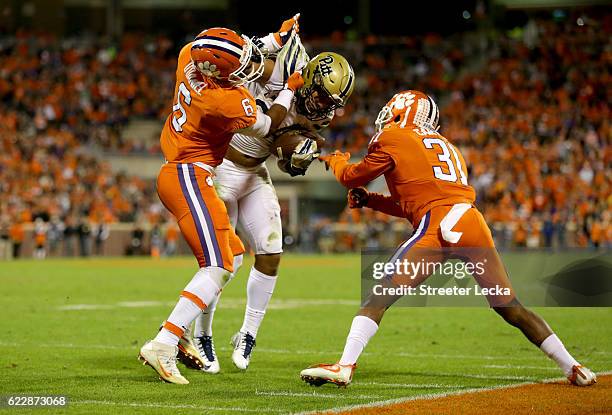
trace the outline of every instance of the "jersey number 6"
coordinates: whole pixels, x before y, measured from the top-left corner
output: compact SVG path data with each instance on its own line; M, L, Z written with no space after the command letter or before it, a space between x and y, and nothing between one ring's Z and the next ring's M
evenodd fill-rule
M446 163L448 169L448 173L444 172L441 166L434 166L433 169L435 177L441 180L452 182L457 182L457 170L459 170L460 183L467 186L467 178L463 170L460 159L453 145L439 138L426 138L422 140L424 145L427 149L433 149L435 145L439 146L443 152L437 155L440 162ZM451 158L451 152L453 157L455 164Z
M180 111L181 115L179 116L181 117L173 116L172 120L172 124L176 132L182 132L182 126L186 123L187 119L187 114L181 102L181 94L183 97L183 99L186 105L189 106L191 102L191 97L190 92L186 86L183 82L181 82L178 89L177 96L177 100L172 109L173 112Z

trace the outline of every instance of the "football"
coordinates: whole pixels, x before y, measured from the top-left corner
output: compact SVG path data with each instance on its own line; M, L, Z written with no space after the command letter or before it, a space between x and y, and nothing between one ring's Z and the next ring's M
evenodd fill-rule
M280 160L286 160L291 158L291 156L296 148L304 139L308 138L312 139L316 142L318 151L322 149L325 143L324 137L299 125L293 125L287 127L281 128L276 131L273 137L270 152Z

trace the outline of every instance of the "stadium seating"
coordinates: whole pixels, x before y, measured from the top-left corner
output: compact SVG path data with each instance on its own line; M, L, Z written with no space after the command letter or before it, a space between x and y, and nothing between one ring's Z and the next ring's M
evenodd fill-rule
M384 102L398 89L423 89L441 101L441 132L459 145L470 166L470 183L476 188L479 206L492 226L499 247L537 247L608 246L612 243L611 178L605 169L610 165L609 50L607 32L594 25L578 27L569 20L567 24L533 19L523 30L509 32L470 32L446 38L431 35L407 38L371 38L345 42L340 34L330 40L304 38L310 50L336 49L351 59L356 71L357 85L348 107L338 110L335 122L326 134L332 146L353 152L355 156L363 154L373 130L373 119ZM133 121L164 122L172 98L176 47L169 38L144 39L128 33L116 47L88 39L58 39L53 36L23 31L0 40L0 203L0 239L11 239L9 229L16 224L31 224L37 217L48 223L61 223L61 229L85 222L94 225L122 222L164 223L169 219L157 198L153 181L113 171L104 159L104 154L152 154L159 158L157 136L148 128L141 140L134 139ZM405 237L410 227L391 218L383 218L372 226L372 212L344 212L339 219L328 217L306 220L298 238L312 249L340 251L392 243ZM386 226L396 230L390 241Z

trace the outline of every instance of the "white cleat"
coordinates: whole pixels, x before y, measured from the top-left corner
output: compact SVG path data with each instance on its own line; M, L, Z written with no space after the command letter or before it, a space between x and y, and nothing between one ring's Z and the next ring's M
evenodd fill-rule
M178 350L179 348L178 359L187 366L194 369L201 370L207 373L214 374L218 373L220 370L220 366L215 351L213 340L211 336L193 337L195 338L190 339L183 335L179 341Z
M572 368L572 375L568 376L568 380L574 385L579 386L589 386L595 384L597 381L596 375L589 369L581 365L574 365Z
M140 349L139 360L143 362L143 365L148 365L154 369L159 375L161 380L169 383L180 384L189 384L188 380L182 376L177 367L177 359L178 347L168 345L154 341L149 341Z
M333 364L320 364L311 366L308 368L301 371L300 374L302 380L311 385L320 386L326 383L331 383L345 387L351 383L353 374L356 367L356 365L341 365L338 363Z
M231 340L231 344L234 348L232 355L232 360L234 364L238 369L245 370L248 368L252 351L256 344L255 338L249 333L244 333L239 331L233 336Z

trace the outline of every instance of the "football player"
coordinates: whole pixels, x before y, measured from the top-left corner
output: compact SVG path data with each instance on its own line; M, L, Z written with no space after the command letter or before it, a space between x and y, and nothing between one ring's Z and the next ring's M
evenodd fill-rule
M230 224L225 205L218 196L213 185L214 168L221 163L234 133L241 132L257 137L264 137L277 128L284 117L293 99L294 93L304 82L298 72L289 76L283 90L278 95L267 115L258 110L254 99L245 85L258 79L266 69L262 50L248 38L226 28L212 28L201 32L194 40L183 47L178 56L174 105L161 133L161 146L166 162L161 169L156 183L160 200L176 218L181 231L197 259L200 268L181 293L177 304L155 338L141 348L139 358L154 369L164 381L179 384L189 383L180 373L176 364L179 340L192 322L216 297L234 269L233 262L234 256L243 254L244 248ZM291 32L297 29L297 15L284 23L279 33L271 34L259 43L278 48L280 41L288 39Z
M262 140L248 132L235 133L223 162L216 170L215 184L219 195L226 205L232 226L241 225L255 253L255 261L250 271L247 284L247 301L242 328L230 339L233 346L232 361L237 368L245 371L248 367L258 331L275 287L282 250L282 229L279 202L265 162L271 154L272 134ZM292 72L296 70L302 70L304 85L296 91L295 98L278 131L297 126L316 133L329 124L336 109L345 105L354 88L354 72L344 57L332 52L324 52L309 60L297 34L294 34L277 57L272 75L266 85L250 84L249 89L256 98L259 111L266 112ZM189 346L189 339L182 337L179 358L186 364L209 373L217 373L220 369L212 337L212 324L215 309L219 296L196 319L193 342L198 353L189 355L194 348ZM279 167L292 175L304 174L309 165L319 153L315 140L304 138L291 157L279 162ZM236 257L236 268L242 262L240 257Z
M528 339L559 365L572 384L586 387L596 382L595 374L578 363L569 353L556 335L542 318L522 305L515 296L503 265L495 248L491 233L481 213L474 207L475 191L468 185L466 163L457 148L438 132L439 109L432 98L421 92L409 90L397 94L382 108L376 120L377 133L371 139L366 157L358 164L349 164L349 154L338 152L320 157L332 170L337 180L349 190L349 208L368 207L381 212L409 220L416 230L408 240L400 245L390 262L403 258L417 263L426 250L460 247L481 248L490 254L486 277L477 281L481 286L500 287L502 294L486 297L490 305L505 321L521 330ZM342 356L337 363L312 366L302 371L301 376L304 381L317 385L329 382L344 386L351 382L356 362L369 340L376 332L386 309L400 297L375 296L371 294L364 302L352 323ZM419 274L407 280L391 274L383 280L386 287L397 287L400 281L409 286L417 286L430 275ZM362 187L380 175L385 177L391 196L371 193Z

